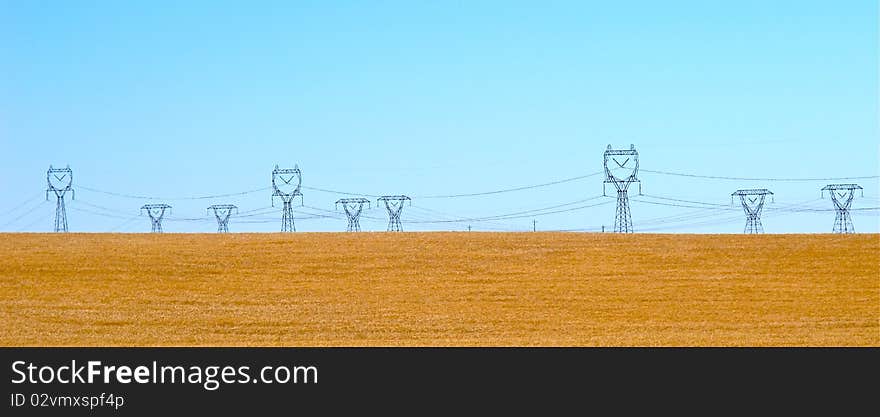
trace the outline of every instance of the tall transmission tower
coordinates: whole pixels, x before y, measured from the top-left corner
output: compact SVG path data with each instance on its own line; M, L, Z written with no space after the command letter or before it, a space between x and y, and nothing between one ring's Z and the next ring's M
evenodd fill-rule
M272 205L274 208L274 198L279 197L283 203L282 225L281 232L296 232L294 221L292 205L291 203L294 198L298 196L302 199L301 186L302 179L300 170L297 165L291 169L281 169L277 164L272 173L272 186L274 191L272 195Z
M75 192L72 188L72 171L69 166L62 169L54 169L51 164L47 172L47 182L46 199L49 200L49 192L53 192L57 198L54 228L54 232L68 232L68 227L64 197L69 190L75 200Z
M209 212L213 210L214 215L217 220L218 224L218 233L228 233L228 222L231 215L234 210L237 214L238 209L237 206L229 204L222 204L218 205L213 205L208 207L207 209Z
M855 196L855 190L862 190L862 196L864 196L864 192L862 187L856 184L830 184L822 188L822 197L824 197L824 191L828 191L831 197L836 209L835 221L833 229L833 233L853 233L855 232L850 213L851 204Z
M766 189L741 189L731 194L731 204L733 204L733 198L738 195L747 218L747 221L744 230L744 234L760 234L764 232L761 220L761 214L765 201L767 195L770 195L772 200L773 193Z
M389 232L393 231L398 232L402 231L402 226L400 218L405 201L409 201L411 205L411 198L404 195L397 195L395 196L382 196L377 201L377 205L383 201L389 215L389 219L388 230Z
M348 219L347 232L358 232L361 230L359 220L364 204L367 204L370 208L370 200L363 198L346 198L336 201L336 209L341 203Z
M638 153L632 143L629 149L615 149L609 144L604 153L604 168L606 176L603 186L603 195L605 195L605 184L613 183L617 191L617 205L614 223L614 231L620 233L633 233L633 228L628 195L628 187L635 182L639 182L639 192L641 196L641 183L637 176L639 167L639 158Z
M145 212L148 214L151 220L152 227L151 232L156 233L162 233L163 231L161 222L167 210L171 211L171 206L167 204L146 204L141 207L141 215Z

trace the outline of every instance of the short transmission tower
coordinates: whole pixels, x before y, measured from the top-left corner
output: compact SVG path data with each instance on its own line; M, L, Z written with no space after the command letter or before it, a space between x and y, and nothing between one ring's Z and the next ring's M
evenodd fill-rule
M72 188L72 171L69 166L62 169L55 169L50 165L47 174L47 184L46 199L49 200L49 192L53 192L57 198L54 228L54 232L68 232L68 227L64 197L69 190L75 199L75 192Z
M281 232L296 232L294 221L292 205L291 203L294 198L298 196L302 199L301 186L301 172L297 165L292 169L280 169L277 164L272 173L272 186L274 191L272 195L272 204L274 208L274 198L279 197L283 203L282 227Z
M864 196L864 192L862 187L856 184L831 184L822 188L822 195L824 198L824 191L828 191L835 206L836 212L835 221L833 229L833 233L853 233L855 232L850 213L851 204L855 196L855 190L862 190L862 196Z
M213 205L208 207L207 210L210 212L212 209L218 224L218 233L228 233L228 222L231 215L234 210L237 214L237 206L229 204L221 204L219 205Z
M344 198L346 199L341 199L336 202L336 209L341 203L348 219L348 223L347 232L358 232L361 230L359 220L364 204L367 204L370 208L370 201L364 198Z
M405 201L410 201L411 205L411 198L404 195L398 195L394 196L382 196L377 200L377 204L383 201L389 215L388 231L398 232L402 231L402 226L400 218Z
M639 156L633 144L629 149L612 149L610 143L604 153L604 168L606 176L603 186L603 195L605 195L605 184L613 183L617 191L617 205L614 223L614 231L620 233L633 233L633 228L628 195L629 185L635 182L639 182L639 192L641 196L641 183L637 176L639 165Z
M141 213L146 212L149 216L151 220L152 227L151 232L156 233L162 233L163 231L161 222L167 210L171 211L171 206L167 204L146 204L141 207Z
M766 196L770 195L772 200L773 193L766 189L741 189L731 194L731 203L732 205L734 196L739 196L742 206L747 218L747 221L744 230L744 234L760 234L764 232L761 220L761 214L765 201Z

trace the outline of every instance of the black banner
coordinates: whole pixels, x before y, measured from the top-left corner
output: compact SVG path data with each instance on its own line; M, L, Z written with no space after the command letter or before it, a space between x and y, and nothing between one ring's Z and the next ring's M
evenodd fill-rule
M876 408L878 364L876 349L647 349L541 348L1 348L5 408L2 415L84 415L105 414L120 415L238 413L273 412L288 415L330 415L354 412L415 415L438 412L470 415L475 411L595 414L603 410L617 413L690 411L702 414L736 411L754 413L776 410L790 414L796 409L845 416Z

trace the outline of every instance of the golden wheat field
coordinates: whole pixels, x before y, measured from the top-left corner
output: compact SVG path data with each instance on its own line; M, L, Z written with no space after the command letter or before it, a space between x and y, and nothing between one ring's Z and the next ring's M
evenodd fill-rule
M295 234L0 234L0 346L93 346L97 345L166 346L599 346L880 345L880 235L632 235L552 233L299 233Z

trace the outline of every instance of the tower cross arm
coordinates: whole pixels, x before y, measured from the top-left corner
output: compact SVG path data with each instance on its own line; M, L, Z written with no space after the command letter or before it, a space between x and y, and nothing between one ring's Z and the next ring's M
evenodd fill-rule
M767 189L740 189L731 194L731 196L738 196L759 195L773 195L775 194Z

